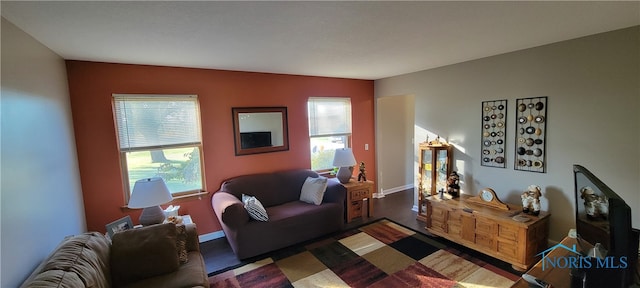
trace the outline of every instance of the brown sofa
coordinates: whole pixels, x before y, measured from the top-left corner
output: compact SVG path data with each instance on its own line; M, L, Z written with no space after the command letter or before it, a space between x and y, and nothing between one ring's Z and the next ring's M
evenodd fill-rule
M315 178L319 177L316 172L308 170L291 170L269 173L240 176L223 182L220 189L212 196L212 206L231 247L239 259L244 259L318 237L333 232L341 230L344 226L345 220L345 209L346 189L334 179L329 179L327 186L320 205L316 205L299 201L302 187L307 177ZM264 222L251 219L242 202L242 194L255 196L262 204L267 212L269 220Z
M90 232L66 238L38 267L20 287L208 287L208 279L203 258L199 251L198 235L194 224L189 224L179 230L173 222L139 228L116 233L112 240L97 232ZM181 263L186 255L187 263Z

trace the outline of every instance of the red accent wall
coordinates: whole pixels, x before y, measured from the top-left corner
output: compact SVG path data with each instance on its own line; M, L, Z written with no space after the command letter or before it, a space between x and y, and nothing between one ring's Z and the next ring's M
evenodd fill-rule
M124 93L139 94L195 94L199 96L203 139L204 172L208 196L179 204L181 214L190 214L197 225L200 234L210 233L221 229L210 204L211 196L225 179L240 175L298 168L310 168L310 158L306 102L309 97L318 96L350 97L352 105L353 133L353 148L357 161L363 161L367 164L368 178L375 181L374 104L374 81L361 80L201 69L72 61L66 61L71 103L88 231L104 231L106 224L129 214L134 222L138 222L140 210L123 210L124 202L123 184L112 107L112 94ZM288 106L288 118L290 151L240 156L235 156L231 111L231 107L246 107L252 106ZM369 151L364 150L365 144L369 144Z

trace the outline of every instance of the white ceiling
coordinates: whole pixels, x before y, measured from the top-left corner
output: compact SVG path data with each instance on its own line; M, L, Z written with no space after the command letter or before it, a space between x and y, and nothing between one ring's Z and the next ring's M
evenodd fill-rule
M65 59L279 73L363 79L378 79L452 64L640 24L640 1L616 2L351 2L159 2L151 1L129 2L23 2L1 1L1 15Z

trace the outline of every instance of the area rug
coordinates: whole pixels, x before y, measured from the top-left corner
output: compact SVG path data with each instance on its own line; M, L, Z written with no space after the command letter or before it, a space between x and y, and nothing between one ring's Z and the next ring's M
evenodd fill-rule
M386 219L382 220L308 244L296 246L277 251L268 257L209 277L210 287L443 287L509 287L520 277L470 255Z

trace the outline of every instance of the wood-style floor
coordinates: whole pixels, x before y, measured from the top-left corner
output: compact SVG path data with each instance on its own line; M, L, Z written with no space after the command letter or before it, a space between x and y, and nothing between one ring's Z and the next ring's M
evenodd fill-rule
M363 209L363 218L358 218L347 224L345 229L351 229L382 218L386 218L400 224L419 232L427 233L425 229L425 223L416 220L416 212L412 211L413 203L413 189L409 189L387 195L383 198L373 199L374 203L374 212L372 217L366 217L366 209ZM200 244L201 252L204 257L208 273L210 273L241 264L241 261L236 258L225 238L220 238L205 242ZM518 272L511 270L511 265L491 258L486 260L501 268L516 273ZM467 253L471 254L475 257L490 258L474 251L463 247L458 247L458 249L464 249ZM459 246L442 238L437 239L450 245Z

